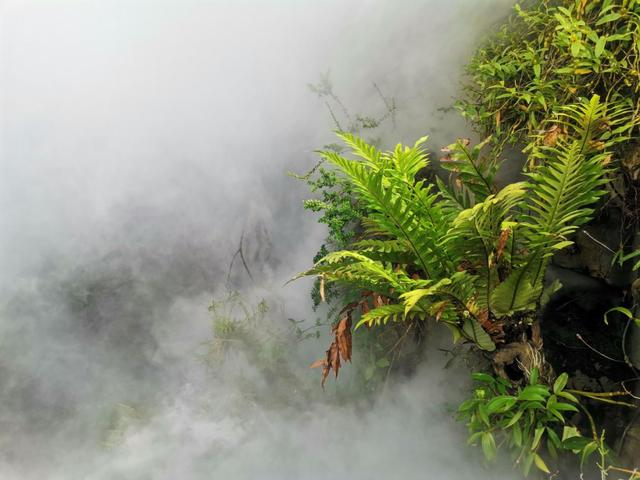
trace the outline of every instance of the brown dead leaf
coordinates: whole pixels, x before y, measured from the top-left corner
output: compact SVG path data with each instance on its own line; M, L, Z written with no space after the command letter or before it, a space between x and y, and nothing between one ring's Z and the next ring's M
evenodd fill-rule
M486 309L477 312L476 317L482 327L489 335L495 344L505 343L504 321L500 320L492 320L489 315L489 311Z
M334 339L326 353L325 351L326 358L317 360L310 365L310 368L317 368L322 367L322 374L321 385L323 389L326 380L331 370L333 369L337 378L340 367L340 357L338 351L338 347Z
M325 288L325 284L324 275L321 275L320 278L319 292L321 300L321 301L326 303Z
M308 367L312 369L326 366L327 362L326 359L318 359Z
M442 315L447 306L447 302L440 302L440 303L437 309L435 310L434 317L436 321L440 321Z
M337 341L333 341L327 353L329 367L333 369L336 378L337 378L339 371L341 365L340 358L339 348L336 342Z
M507 229L502 230L498 242L498 246L496 252L497 259L499 260L502 256L508 240L511 233L511 229L509 228L505 228Z
M375 295L373 299L373 303L375 308L376 308L380 307L384 305L384 303L381 296L379 295Z
M566 133L563 128L559 125L553 125L545 131L544 130L543 143L544 145L554 147L557 143L559 138L563 137Z
M349 313L346 317L342 318L334 327L335 339L340 355L344 361L351 361L352 346L351 323L351 314ZM337 370L336 375L337 377Z
M370 310L369 304L367 299L360 301L360 303L361 311L363 315L368 313Z
M580 0L580 3L578 7L578 17L580 17L584 14L585 10L588 0Z
M473 264L469 261L465 259L463 259L457 267L457 271L461 272L464 271L472 271L474 267L473 268Z
M341 365L341 357L343 361L351 361L352 352L351 317L351 313L357 304L348 304L345 308L348 312L337 324L332 327L332 331L334 338L329 348L325 353L325 358L317 360L310 365L310 368L318 368L322 367L322 377L321 384L323 388L326 380L332 369L337 379Z

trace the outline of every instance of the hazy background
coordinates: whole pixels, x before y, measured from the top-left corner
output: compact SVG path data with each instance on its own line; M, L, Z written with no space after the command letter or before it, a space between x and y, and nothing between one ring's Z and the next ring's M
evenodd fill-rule
M451 411L467 374L441 373L442 355L432 352L423 371L378 399L337 403L342 382L331 382L325 395L318 386L318 374L305 368L326 349L326 338L290 347L293 384L262 377L250 356L233 358L212 375L197 358L203 343L212 337L208 304L231 288L239 288L248 299L267 297L273 306L266 321L276 330L290 318L314 320L305 280L282 288L284 281L308 266L326 231L300 205L308 194L304 184L286 176L288 169L303 173L316 162L312 150L332 141L332 124L323 102L306 87L329 69L336 91L353 112L377 116L385 111L371 84L372 80L399 105L395 130L383 129L385 142L412 141L428 132L433 150L468 132L456 115L438 110L450 106L458 88L462 66L486 29L508 12L509 0L344 1L154 0L5 0L0 5L0 479L289 479L478 478L478 463L465 464L464 429L452 420ZM246 255L257 282L251 282L236 265L227 285L227 268L244 230ZM278 388L279 401L266 403Z

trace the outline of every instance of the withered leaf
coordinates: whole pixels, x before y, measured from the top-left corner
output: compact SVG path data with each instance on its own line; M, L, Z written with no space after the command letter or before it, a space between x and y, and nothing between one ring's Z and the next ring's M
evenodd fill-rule
M565 135L566 132L564 130L560 125L553 125L544 132L543 141L544 146L556 146L558 139Z
M498 245L496 253L498 261L502 256L508 240L511 233L511 229L509 228L505 228L507 229L502 230L498 241Z
M324 275L321 275L320 278L319 293L321 300L321 301L326 303L325 288L325 282Z
M375 309L381 306L384 305L382 298L380 295L375 295L373 301Z
M447 306L447 302L444 301L439 303L436 310L435 309L434 317L436 321L440 321L442 315Z
M352 323L350 313L345 318L341 319L334 328L335 330L335 342L337 343L339 352L344 361L351 361L352 345L351 323ZM336 375L337 377L337 370Z
M335 377L337 378L341 364L340 359L339 347L336 341L333 341L327 353L328 360L329 364L328 367L334 370Z
M337 379L341 364L341 357L343 361L351 361L352 350L351 319L351 312L358 304L350 304L344 309L348 309L347 314L331 329L334 335L334 339L329 348L325 353L325 358L317 360L310 365L310 368L317 368L322 367L322 377L321 384L323 388L326 380L332 369Z
M326 359L318 359L308 367L312 369L321 367L326 366L327 363Z
M360 302L360 305L362 314L367 314L370 310L370 308L367 300L365 299Z

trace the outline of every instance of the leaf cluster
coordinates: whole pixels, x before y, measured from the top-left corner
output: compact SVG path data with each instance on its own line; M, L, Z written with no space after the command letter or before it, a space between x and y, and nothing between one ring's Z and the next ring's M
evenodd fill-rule
M458 102L457 107L484 135L493 134L494 144L499 151L505 143L515 144L524 141L527 137L547 128L545 121L562 107L597 94L609 101L621 102L638 112L640 96L640 2L636 0L538 0L515 6L514 16L479 49L467 67L469 80L465 86L466 96Z
M574 425L570 424L570 416L578 412L579 400L571 393L565 389L569 377L565 372L557 378L552 386L538 383L536 371L533 371L528 385L513 389L510 383L499 377L495 377L482 373L473 373L473 378L478 384L471 398L461 404L458 410L458 417L468 423L470 445L480 443L486 459L491 462L496 456L499 448L509 449L515 464L520 466L525 476L529 474L532 466L545 473L550 474L549 459L556 459L560 453L573 453L580 456L581 464L599 448L597 439L582 436Z

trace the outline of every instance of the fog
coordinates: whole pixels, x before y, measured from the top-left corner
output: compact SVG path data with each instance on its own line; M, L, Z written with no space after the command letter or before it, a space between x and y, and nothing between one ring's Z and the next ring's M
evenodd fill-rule
M427 343L424 366L410 378L394 381L376 396L356 395L351 365L322 391L317 372L306 367L325 350L328 336L300 341L292 335L290 317L310 325L323 314L311 311L310 281L283 284L309 264L327 232L301 204L310 195L304 183L287 176L288 171L305 172L317 162L313 150L332 140L335 127L323 101L307 87L328 70L337 93L352 113L380 116L385 109L372 82L399 106L395 118L378 131L383 143L412 142L427 132L432 150L470 132L458 115L446 110L458 93L463 65L486 32L508 12L511 0L342 1L244 0L5 0L0 8L0 478L9 480L50 479L294 479L479 478L480 455L466 447L464 427L454 421L455 405L467 387L464 365L442 370L446 358L436 347L450 340L436 331ZM282 351L278 370L265 372L264 359L246 348L211 363L202 360L215 338L209 304L237 289L249 306L264 298L270 308L259 320L258 342L276 342ZM251 279L239 260L228 269L241 240ZM482 478L510 478L503 470L493 466Z

